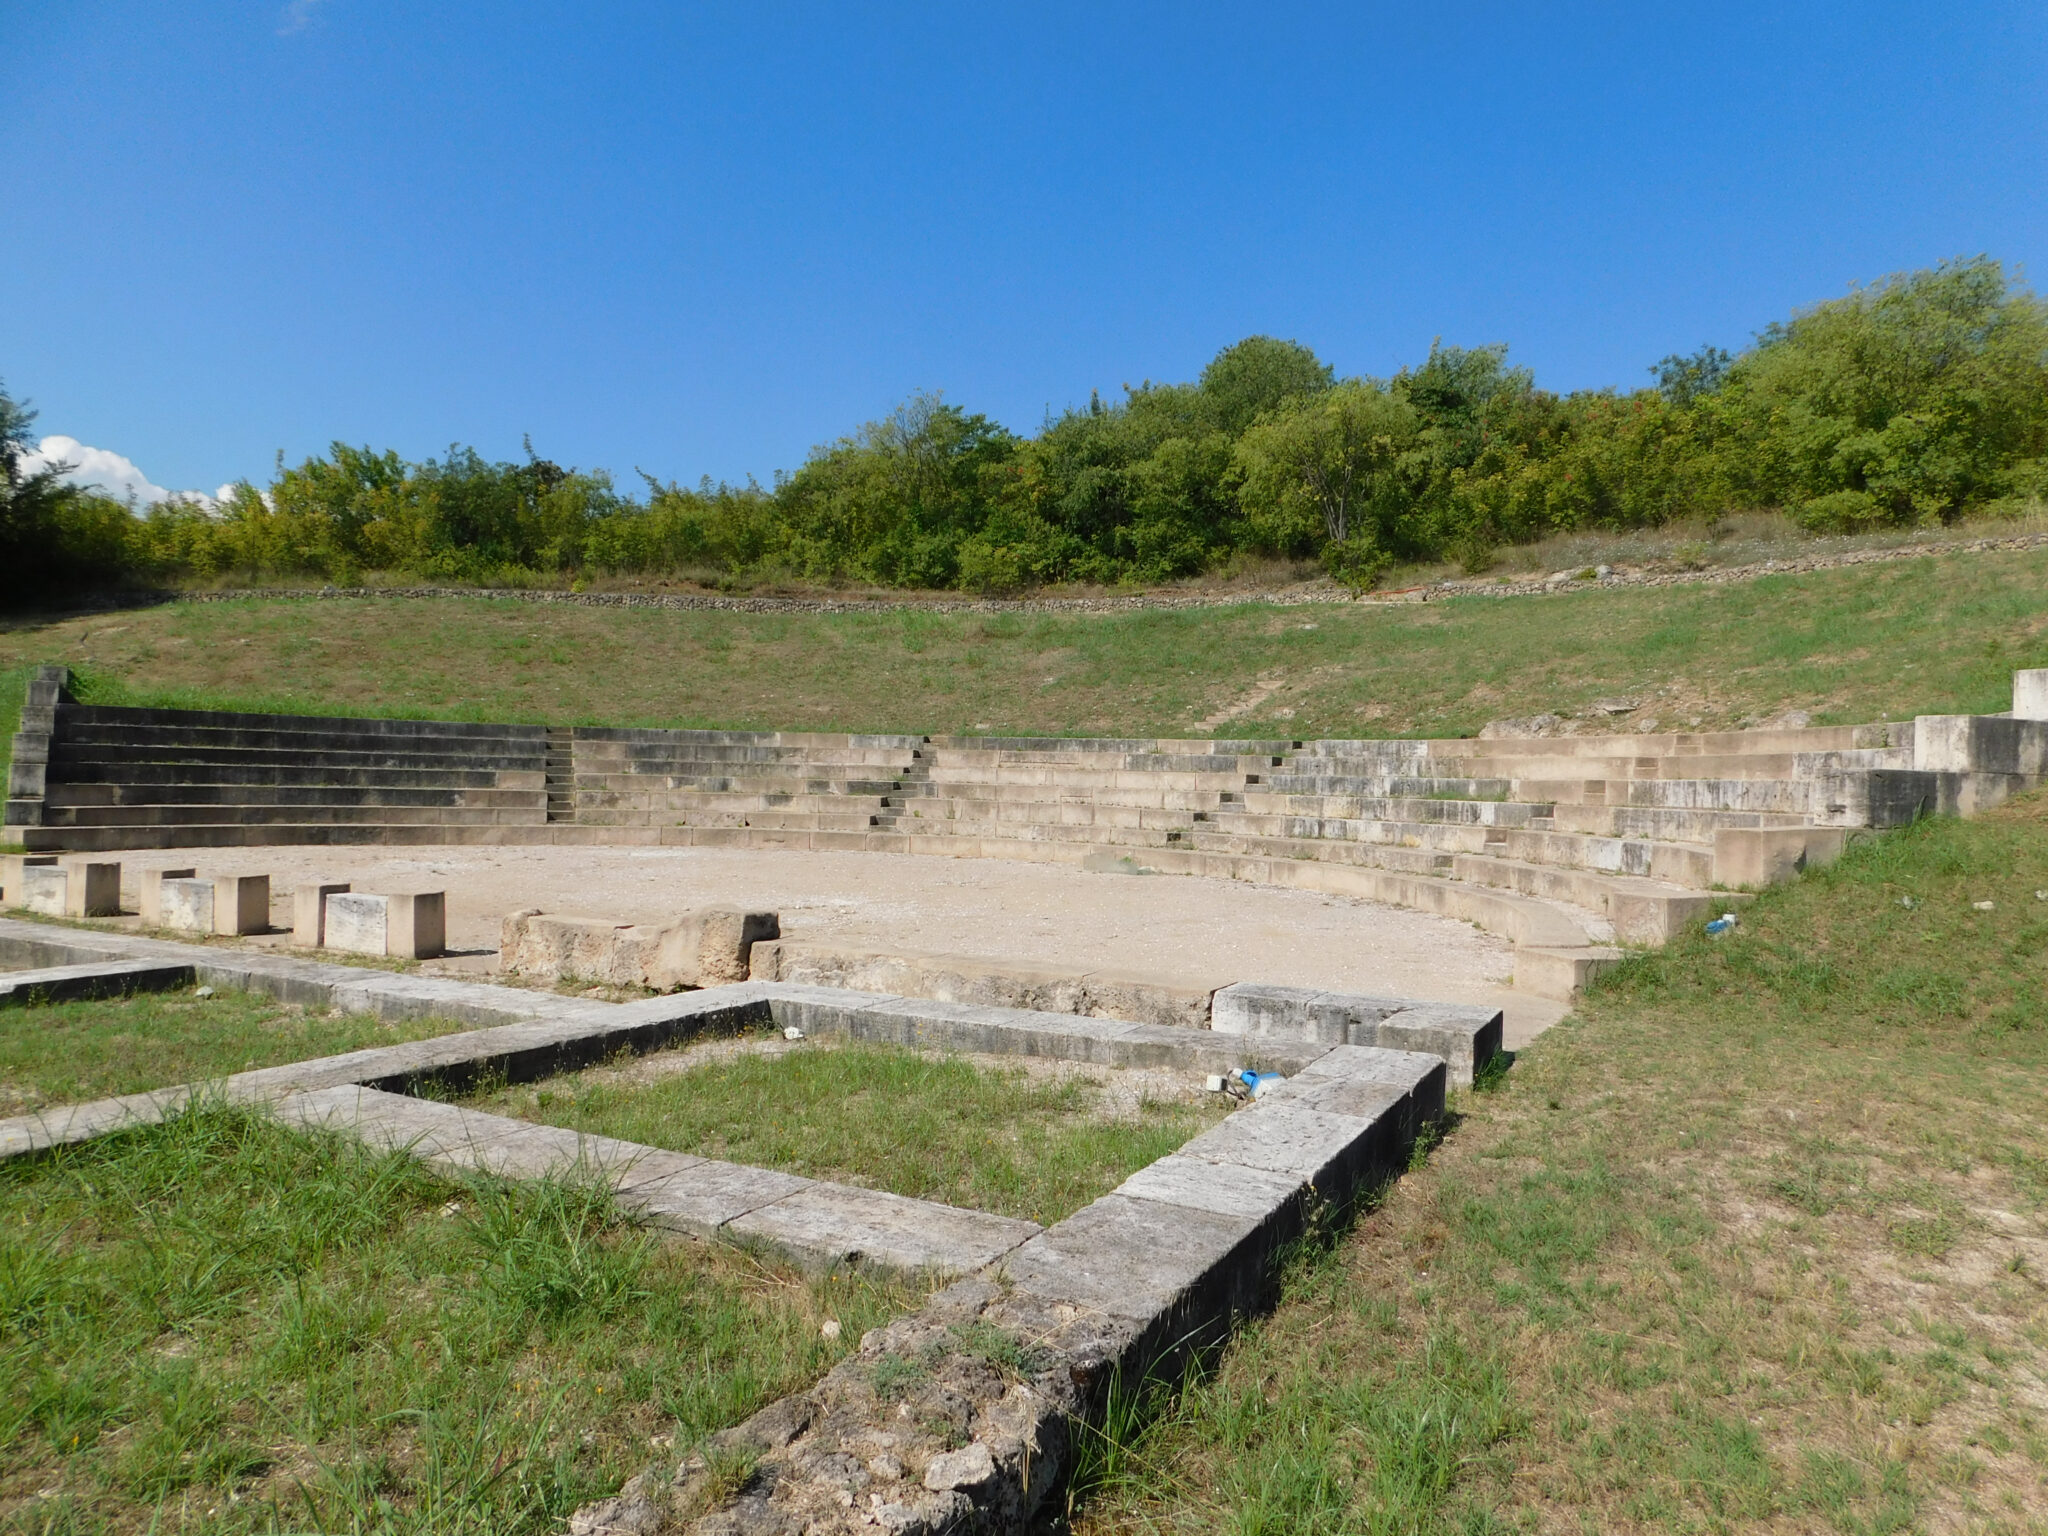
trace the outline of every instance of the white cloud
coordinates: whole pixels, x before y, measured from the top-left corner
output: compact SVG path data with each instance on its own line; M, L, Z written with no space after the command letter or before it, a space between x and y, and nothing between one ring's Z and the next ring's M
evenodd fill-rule
M311 25L323 0L289 0L280 14L280 23L277 30L279 36L289 36L305 30Z
M98 489L116 497L146 505L173 499L191 501L210 508L232 491L232 486L222 486L215 497L196 490L172 491L153 483L131 460L119 453L86 445L70 436L54 435L43 437L37 450L22 456L22 472L31 474L59 462L72 466L63 477L69 482Z

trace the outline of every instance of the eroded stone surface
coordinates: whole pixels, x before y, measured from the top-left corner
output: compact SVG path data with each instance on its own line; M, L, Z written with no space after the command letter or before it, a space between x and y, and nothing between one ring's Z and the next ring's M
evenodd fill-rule
M646 986L657 990L730 984L748 979L753 944L779 935L777 914L728 906L709 906L686 912L669 922L639 924L522 909L505 917L500 938L500 966L538 980L575 980L619 986Z

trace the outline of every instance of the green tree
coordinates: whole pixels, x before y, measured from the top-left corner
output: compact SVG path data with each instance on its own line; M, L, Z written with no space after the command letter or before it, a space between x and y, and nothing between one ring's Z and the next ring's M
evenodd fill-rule
M1383 535L1408 504L1418 415L1411 404L1370 381L1349 380L1263 416L1238 441L1235 454L1242 504L1258 536L1281 552L1305 552L1321 533L1321 555L1331 572L1356 583L1369 582L1390 560Z
M1294 341L1255 334L1223 350L1204 368L1197 389L1217 428L1233 438L1243 433L1263 413L1274 410L1292 399L1316 396L1333 387L1333 371L1308 348Z
M1729 370L1724 387L1704 405L1724 418L1737 483L1757 504L1791 506L1817 526L1951 521L1965 510L2039 485L2048 448L2048 305L2008 280L2000 264L1982 256L1892 277L1772 325Z

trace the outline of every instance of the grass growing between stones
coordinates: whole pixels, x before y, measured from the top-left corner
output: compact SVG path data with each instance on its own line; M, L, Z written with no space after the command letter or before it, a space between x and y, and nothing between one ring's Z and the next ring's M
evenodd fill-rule
M722 1055L695 1065L686 1051L506 1090L475 1102L496 1112L652 1145L1046 1223L1062 1219L1213 1123L1226 1111L1223 1101L1113 1103L1103 1074L1048 1076L893 1047L813 1041L791 1050Z
M1840 864L1759 898L1729 939L1692 938L1631 962L1520 1058L1495 1090L1465 1097L1445 1142L1342 1242L1301 1262L1275 1315L1240 1335L1220 1368L1129 1441L1082 1521L1086 1531L1370 1532L2039 1530L2048 1527L2048 973L2048 796L1970 822L1934 821L1857 846Z
M449 1182L406 1158L285 1131L241 1112L213 1108L57 1155L0 1166L0 1521L14 1532L335 1530L448 1533L552 1531L578 1502L606 1494L668 1444L685 1446L807 1382L910 1298L862 1281L806 1282L725 1247L658 1240L624 1222L601 1192L568 1186ZM825 1318L842 1324L835 1341L820 1336Z
M0 1117L25 1113L45 1105L139 1092L168 1085L213 1080L241 1071L439 1036L465 1027L449 1020L425 1019L386 1022L370 1016L313 1010L248 992L222 991L205 998L188 989L170 993L143 993L121 998L0 1009Z
M1585 710L1594 699L1624 695L1642 701L1626 725L1655 719L1664 730L1723 727L1801 707L1823 722L2008 708L2013 668L2048 664L2048 551L1922 559L1709 586L1588 592L1519 599L1464 598L1407 607L1245 605L1110 613L761 613L553 608L493 600L238 600L51 619L15 617L0 627L0 669L57 660L83 669L97 702L587 724L899 732L1336 737L1470 734L1493 717Z

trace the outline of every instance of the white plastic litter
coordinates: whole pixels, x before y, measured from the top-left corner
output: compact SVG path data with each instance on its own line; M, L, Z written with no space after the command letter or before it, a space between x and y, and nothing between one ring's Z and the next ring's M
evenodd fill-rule
M797 1026L786 1026L783 1031L783 1038L787 1041L803 1041L806 1037L804 1031Z
M216 991L210 986L201 986L195 990L194 996L201 999L214 997Z

